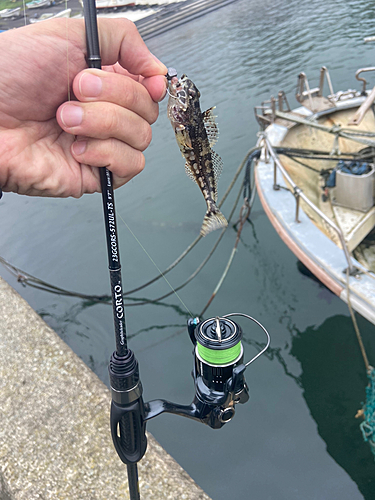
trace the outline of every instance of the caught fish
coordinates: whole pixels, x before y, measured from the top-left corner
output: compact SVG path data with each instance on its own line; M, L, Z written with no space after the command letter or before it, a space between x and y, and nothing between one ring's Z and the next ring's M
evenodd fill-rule
M203 195L207 205L207 211L205 215L200 233L203 237L214 230L228 226L227 220L216 205L217 199L217 182L223 167L222 158L211 149L217 141L218 135L218 129L213 113L214 107L202 113L200 107L200 92L192 81L185 74L178 80L176 71L171 68L167 74L169 98L167 112L175 133L176 139L181 152L186 161L185 166L185 171L188 176L197 183Z

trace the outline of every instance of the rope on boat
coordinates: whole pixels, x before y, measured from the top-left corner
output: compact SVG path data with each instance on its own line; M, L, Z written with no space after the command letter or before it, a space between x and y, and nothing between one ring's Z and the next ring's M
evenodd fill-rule
M369 442L375 460L375 370L369 363L367 355L353 309L350 298L349 277L349 270L347 267L346 274L347 302L353 325L364 362L369 383L365 390L366 394L366 399L362 409L357 413L356 417L363 416L364 420L360 425L360 428L365 442Z
M373 161L375 156L375 149L371 147L367 147L356 153L346 153L343 155L333 155L330 153L321 151L304 149L285 148L279 147L274 149L277 154L286 156L305 168L322 175L328 175L334 168L323 169L319 170L297 159L298 158L302 158L316 161L317 160L321 160L334 162L343 161L351 161L355 160L360 161Z
M356 333L357 338L363 359L365 364L366 372L368 372L370 368L370 366L363 342L355 316L350 297L349 276L349 270L347 267L346 274L346 278L347 298L347 302L349 310L353 324L354 329Z
M280 147L276 147L274 148L279 154L283 154L295 157L299 157L317 160L337 161L342 160L351 160L355 159L360 160L371 159L375 154L374 148L370 146L353 153L348 152L338 155L334 155L330 152L319 150L310 149L302 148Z
M40 290L59 295L79 298L90 302L108 304L111 300L111 296L107 295L98 295L86 294L68 290L51 284L34 276L29 273L18 268L0 256L0 262L23 286L27 285ZM228 223L232 218L238 203L242 189L247 192L251 193L251 186L246 190L248 170L254 158L260 155L260 147L254 147L249 150L244 159L239 166L232 180L218 206L220 208L228 196L244 167L246 166L246 172L244 181L241 185L240 190L228 219ZM124 304L128 307L133 306L159 302L185 286L197 275L212 256L224 235L228 225L222 232L208 255L186 281L167 294L156 299L138 299L130 297L128 299L136 302ZM185 250L166 270L144 284L132 290L124 292L123 296L128 296L152 284L169 272L192 250L202 237L198 236Z
M375 274L371 271L369 271L362 266L358 268L360 269L359 270L361 274L365 274L367 276L372 279L375 279Z

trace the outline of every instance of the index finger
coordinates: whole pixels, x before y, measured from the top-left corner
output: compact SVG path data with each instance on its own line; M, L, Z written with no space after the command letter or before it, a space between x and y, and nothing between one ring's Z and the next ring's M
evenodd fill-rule
M157 59L149 50L140 35L134 23L126 19L109 19L103 18L98 20L98 26L100 42L101 59L103 65L111 65L119 62L121 66L133 74L148 77L158 75L164 75L168 72L166 66Z
M111 72L107 72L96 69L87 69L77 75L73 83L73 88L74 94L79 101L84 102L93 102L97 101L108 102L125 108L139 115L151 124L154 123L158 115L158 106L146 88L140 83L126 76ZM158 78L163 80L163 77L156 76L146 79L148 80Z
M161 77L161 75L156 75L149 77L143 77L139 75L134 75L126 70L118 63L110 66L103 66L102 69L107 72L120 74L128 77L132 79L137 82L141 83L148 91L152 99L156 102L160 102L165 96L167 92L167 82L165 76Z

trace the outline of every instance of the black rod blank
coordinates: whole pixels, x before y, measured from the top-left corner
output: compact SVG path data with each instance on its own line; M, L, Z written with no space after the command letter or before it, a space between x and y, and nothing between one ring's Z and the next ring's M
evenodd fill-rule
M123 300L123 291L117 228L115 209L115 204L112 173L105 167L100 167L100 177L107 244L113 311L116 346L116 351L119 356L126 356L128 350L127 346L125 316L125 312ZM84 0L84 14L86 30L87 48L87 61L90 68L101 69L101 62L97 22L95 0Z
M123 397L124 393L129 400L121 401L120 406L124 413L117 425L113 425L115 401L112 399L111 414L111 426L115 447L117 442L120 452L124 452L126 456L133 454L136 458L136 462L125 460L127 467L129 492L131 500L140 500L137 463L145 453L147 445L145 430L142 390L137 369L138 365L132 352L127 348L124 302L119 249L112 173L105 167L99 168L107 245L116 345L116 351L112 356L109 368L112 393L112 398ZM87 60L90 68L101 69L101 62L95 0L83 0L87 43ZM121 428L119 444L117 437Z

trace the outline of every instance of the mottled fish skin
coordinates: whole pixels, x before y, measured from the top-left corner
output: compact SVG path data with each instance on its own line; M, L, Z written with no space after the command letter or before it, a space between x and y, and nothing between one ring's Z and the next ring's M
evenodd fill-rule
M213 116L213 107L202 114L200 107L200 92L190 79L183 75L179 81L176 76L170 79L169 86L168 116L170 120L181 152L186 161L185 170L188 176L197 183L203 195L207 205L207 210L200 233L203 236L216 229L224 227L228 224L224 216L216 206L217 198L217 181L222 169L222 160L210 147L217 142L218 129Z

